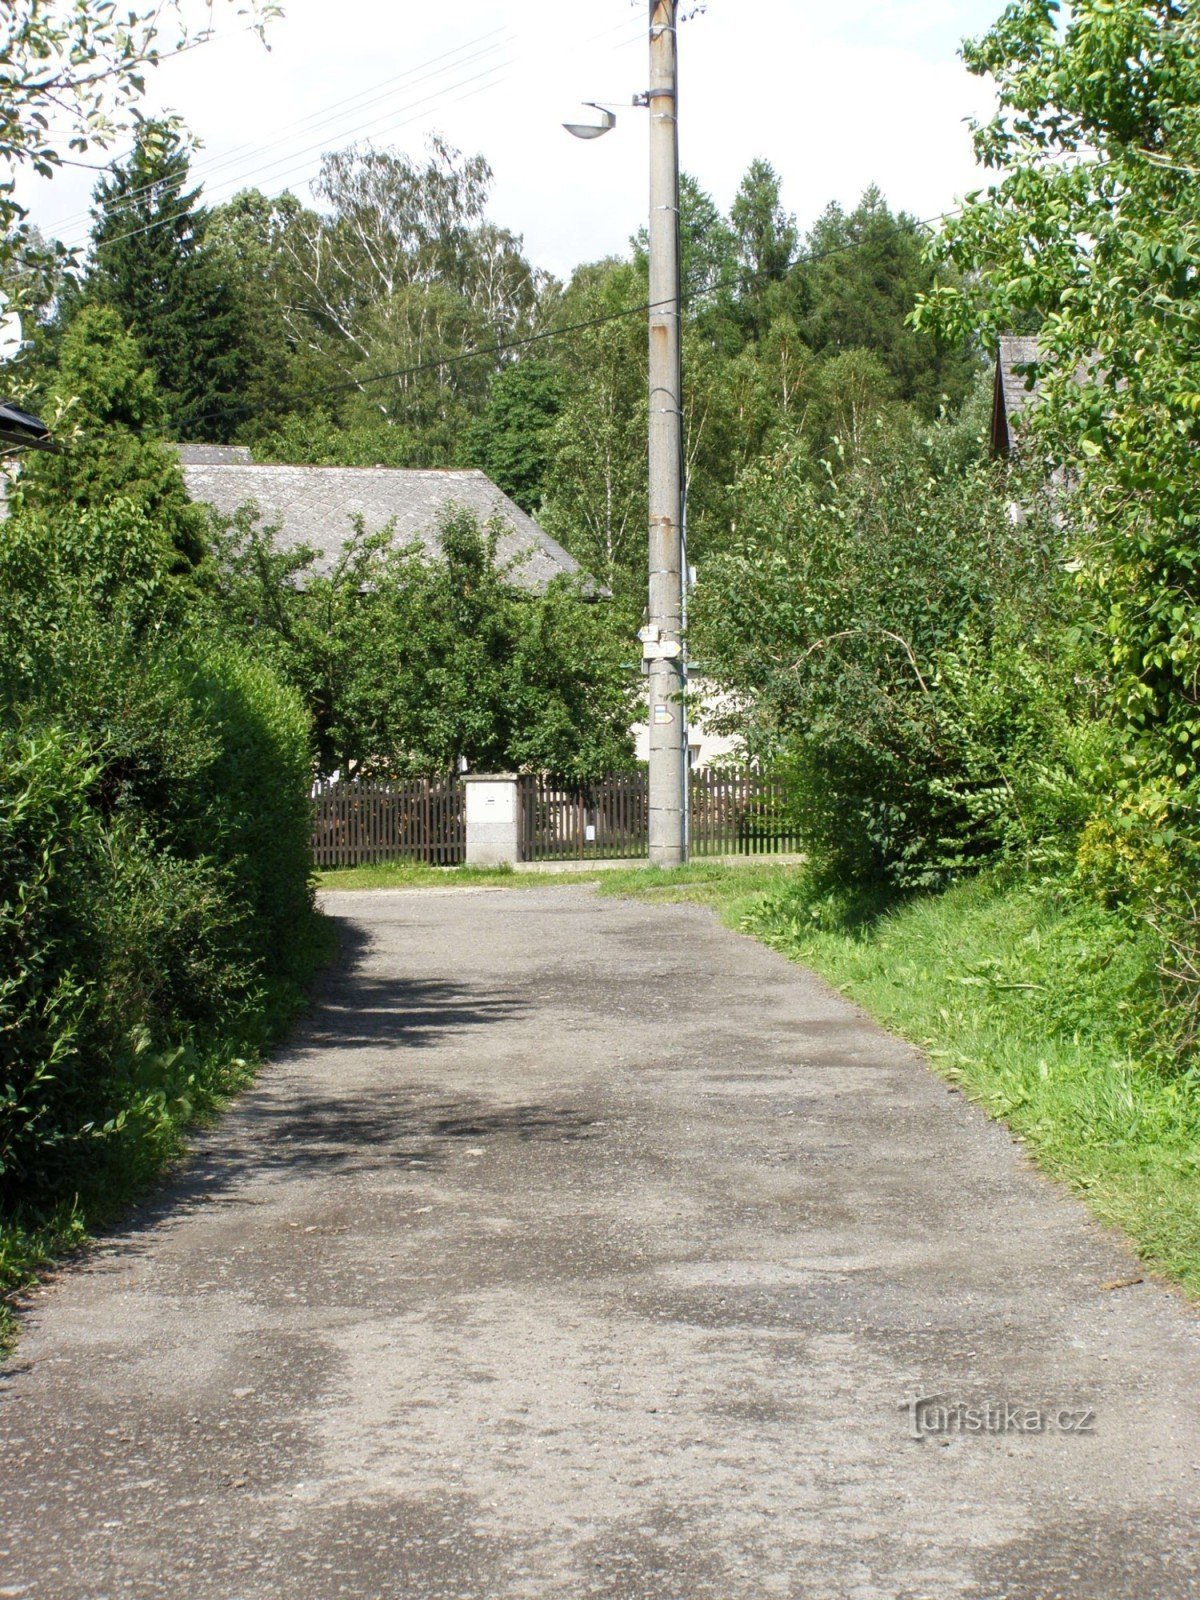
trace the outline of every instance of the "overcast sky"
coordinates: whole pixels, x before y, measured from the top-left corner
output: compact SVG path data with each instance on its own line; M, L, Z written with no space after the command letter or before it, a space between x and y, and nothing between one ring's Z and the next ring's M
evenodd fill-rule
M434 129L468 152L483 151L495 170L493 218L523 235L533 261L564 276L578 263L621 250L645 217L645 112L621 109L613 134L584 145L559 128L588 99L624 106L646 81L645 0L457 0L453 7L403 0L285 0L285 16L269 27L269 51L216 7L220 38L164 64L151 78L149 108L179 111L204 145L194 167L213 202L251 185L273 193L289 187L305 199L322 151L366 139L416 151ZM783 177L786 203L807 227L832 198L849 205L874 181L895 206L933 218L977 182L965 118L990 111L989 87L967 74L956 54L962 38L980 34L1003 8L999 0L712 0L706 13L681 30L681 139L685 166L727 207L746 165L759 154L771 160ZM23 189L38 226L72 244L85 240L92 173L71 171Z

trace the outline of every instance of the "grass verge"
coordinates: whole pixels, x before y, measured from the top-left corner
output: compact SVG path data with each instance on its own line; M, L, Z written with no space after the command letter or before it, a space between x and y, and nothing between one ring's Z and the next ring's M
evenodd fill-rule
M402 860L355 868L333 869L317 873L317 890L354 890L443 887L536 887L542 880L538 874L515 873L511 868L488 869L463 867L435 867L416 862Z
M794 870L765 859L732 866L719 862L696 862L686 868L664 871L643 866L615 867L608 865L593 872L571 865L534 872L517 872L510 868L433 867L410 861L397 861L356 868L327 870L317 875L317 889L326 890L451 887L504 887L530 890L551 885L598 883L606 893L636 892L672 899L727 901L731 895L751 897L773 889L781 889L794 878Z

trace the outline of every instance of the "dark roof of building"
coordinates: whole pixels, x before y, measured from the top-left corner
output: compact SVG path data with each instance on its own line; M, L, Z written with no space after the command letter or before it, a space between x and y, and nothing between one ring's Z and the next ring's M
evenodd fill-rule
M184 443L176 446L182 463L186 466L252 464L252 454L250 449L244 446Z
M996 455L1009 455L1016 445L1016 425L1023 411L1037 399L1036 383L1030 385L1027 375L1020 369L1039 360L1039 346L1036 338L1009 335L1000 338L998 348L992 424L992 449Z
M0 400L0 444L24 448L52 448L49 428L39 418L22 410L10 402Z
M359 516L369 534L393 524L398 545L422 543L431 554L438 550L437 529L442 514L455 507L469 511L482 523L497 519L501 524L496 558L503 567L513 563L513 582L521 587L541 590L556 576L582 574L576 559L548 535L482 472L470 470L441 471L277 465L191 463L184 455L184 474L191 497L230 517L247 503L254 503L265 525L278 527L277 541L285 550L304 546L322 552L313 569L320 574L332 569Z

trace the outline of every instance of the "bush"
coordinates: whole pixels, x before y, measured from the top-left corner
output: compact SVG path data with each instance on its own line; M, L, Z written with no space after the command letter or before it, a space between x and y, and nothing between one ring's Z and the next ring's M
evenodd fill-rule
M1043 831L1041 813L1055 813L1064 827L1079 825L1088 749L1070 731L1088 723L1092 673L1087 631L1073 623L1072 591L1060 565L1061 536L1051 521L1013 520L995 468L947 458L935 438L880 425L859 455L827 465L825 483L813 484L807 454L798 447L747 471L737 488L741 546L705 569L696 609L698 651L725 697L723 728L742 737L748 754L791 777L805 848L831 885L908 891L939 885Z
M106 511L20 512L0 528L0 957L0 1216L38 1218L75 1192L123 1191L175 1147L179 1126L236 1080L242 1061L294 1008L315 959L309 847L310 740L307 718L297 697L246 652L206 633L194 622L171 542L133 505L119 501Z
M256 956L269 980L294 986L307 978L307 953L295 936L313 914L311 884L311 725L298 696L265 665L252 659L244 649L224 642L207 641L201 647L187 685L189 700L208 726L217 730L217 750L197 799L196 813L206 832L208 851L223 863L249 920Z
M156 847L129 817L105 821L93 804L98 766L80 740L55 727L36 731L0 729L0 949L5 977L0 982L0 1203L6 1207L69 1191L83 1179L95 1140L122 1132L140 1092L162 1087L161 1069L173 1048L233 1032L250 993L245 920L219 869L206 860L186 861Z

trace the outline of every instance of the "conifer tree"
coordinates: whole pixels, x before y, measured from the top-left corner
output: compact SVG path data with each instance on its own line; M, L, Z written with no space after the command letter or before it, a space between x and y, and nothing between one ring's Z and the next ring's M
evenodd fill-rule
M204 552L205 514L189 500L177 451L164 438L168 418L166 408L135 340L125 331L112 308L85 305L63 337L56 372L49 392L47 413L61 446L57 453L32 457L25 463L13 498L30 510L105 509L122 500L137 510L175 546L179 570L198 564Z
M221 254L207 245L208 213L197 203L198 189L189 188L189 153L179 130L169 123L144 123L132 154L97 186L90 297L114 309L137 340L154 373L172 431L178 438L226 442L247 419L242 397L245 364L242 316L235 287L226 281Z

